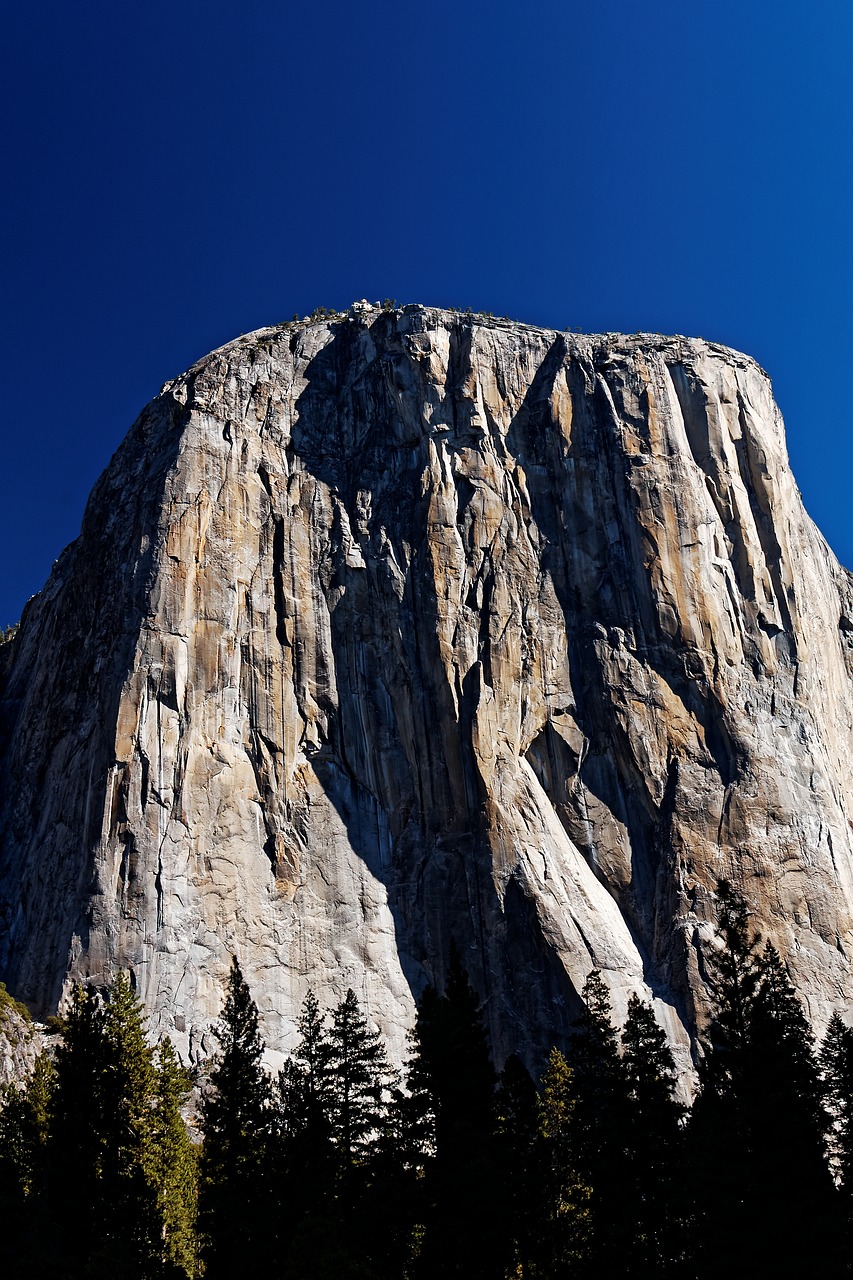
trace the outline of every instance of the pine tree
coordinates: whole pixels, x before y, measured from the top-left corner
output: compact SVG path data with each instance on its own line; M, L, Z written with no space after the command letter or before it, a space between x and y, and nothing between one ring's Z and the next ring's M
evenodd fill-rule
M44 1218L55 1223L45 1262L48 1268L63 1267L62 1274L72 1277L101 1273L136 1280L158 1274L161 1226L156 1212L156 1194L146 1175L146 1135L153 1071L150 1051L145 1043L141 1009L132 992L127 974L119 974L105 1001L93 991L75 987L62 1028L62 1040L56 1054L56 1085L52 1099L43 1205Z
M383 1129L386 1114L385 1097L390 1077L385 1051L379 1035L369 1030L354 993L351 989L334 1011L328 1041L328 1059L326 1069L328 1081L332 1132L342 1169L345 1174L367 1157L371 1142Z
M818 1250L827 1262L839 1252L834 1230L835 1195L826 1158L826 1135L829 1121L823 1105L823 1092L811 1028L776 948L768 941L761 956L761 979L750 1025L750 1073L752 1134L756 1151L762 1154L765 1167L759 1189L767 1224L776 1224L777 1235L786 1234L785 1249L779 1251L779 1265L793 1265L798 1259L805 1268ZM799 1217L793 1230L786 1207L794 1193Z
M150 1126L155 1076L152 1051L146 1043L142 1007L133 993L128 975L121 970L110 990L102 1016L104 1059L101 1077L103 1120L100 1172L103 1205L101 1235L97 1256L99 1265L112 1274L136 1277L156 1272L161 1255L162 1223L158 1210L156 1189L148 1174L151 1133Z
M578 1094L574 1071L563 1054L555 1048L551 1052L541 1085L540 1132L540 1163L543 1188L542 1201L543 1210L541 1231L533 1243L534 1265L532 1275L544 1277L583 1274L590 1263L594 1245L593 1190L578 1168L575 1139Z
M158 1215L163 1224L162 1259L167 1275L196 1277L199 1265L197 1241L198 1183L198 1158L180 1111L189 1094L192 1084L191 1074L181 1063L168 1037L159 1044L155 1057L154 1093L149 1126L148 1174L157 1192Z
M313 992L308 992L297 1025L300 1037L293 1055L286 1060L278 1075L273 1096L274 1153L275 1173L283 1214L289 1219L291 1232L298 1230L303 1219L313 1216L325 1219L335 1194L337 1167L332 1137L329 1061L330 1050L325 1020Z
M451 954L445 993L442 997L428 987L420 1003L412 1040L414 1051L408 1070L412 1124L426 1136L424 1153L425 1239L419 1263L419 1274L476 1277L502 1275L501 1197L493 1131L495 1079L477 999L455 950Z
M260 1035L258 1011L234 956L228 981L227 994L217 1033L220 1045L210 1077L210 1086L202 1106L204 1143L202 1150L199 1195L199 1217L207 1280L215 1280L269 1265L276 1224L269 1219L270 1184L266 1176L272 1120L270 1081L261 1063L265 1045Z
M83 1275L90 1258L95 1256L102 1233L103 1203L101 1180L105 1122L104 1077L106 1065L102 1003L94 992L77 984L72 991L62 1026L62 1038L56 1052L56 1079L52 1099L44 1183L40 1195L42 1217L53 1224L51 1235L42 1241L44 1274L58 1273L62 1266L70 1280Z
M451 954L445 993L440 998L432 988L426 989L420 1003L413 1038L414 1055L409 1066L409 1088L413 1095L421 1097L425 1111L432 1115L436 1155L439 1159L455 1157L458 1145L466 1149L465 1133L491 1134L495 1085L495 1075L488 1048L478 1000L454 948Z
M325 1017L320 1011L319 1004L313 992L308 991L297 1026L300 1037L293 1059L299 1070L305 1126L318 1136L324 1130L330 1135L331 1128L330 1067L331 1048Z
M598 970L592 969L582 989L583 1010L575 1023L575 1032L567 1048L566 1057L572 1070L576 1101L572 1122L573 1159L581 1181L592 1189L590 1204L590 1223L592 1234L591 1268L606 1267L614 1273L626 1270L626 1254L630 1233L626 1215L628 1170L626 1151L627 1110L627 1082L619 1052L616 1032L612 1024L609 994Z
M813 1152L819 1149L827 1118L822 1105L822 1093L812 1031L777 949L768 940L761 957L759 986L751 1013L749 1035L751 1052L761 1067L774 1062L776 1067L770 1080L765 1080L762 1092L766 1101L768 1086L776 1096L779 1105L785 1107L789 1116L788 1141L802 1142ZM790 1124L798 1124L803 1132L793 1134Z
M0 1238L3 1242L4 1271L9 1280L32 1276L37 1269L38 1241L42 1226L39 1220L39 1199L43 1188L50 1113L55 1074L50 1056L44 1052L39 1056L27 1081L21 1086L7 1085L0 1088Z
M831 1019L819 1051L819 1059L829 1123L827 1137L832 1170L843 1195L845 1217L853 1226L853 1030L844 1023L836 1012Z
M530 1074L517 1055L510 1055L501 1073L495 1100L495 1148L500 1184L503 1190L500 1229L505 1239L505 1253L511 1275L528 1276L536 1253L545 1191L539 1148L540 1103L538 1094Z
M741 893L728 881L724 879L718 882L717 891L719 906L717 932L720 945L716 950L702 953L714 1012L706 1036L713 1054L709 1059L708 1067L725 1075L730 1069L739 1070L740 1063L739 1052L748 1044L750 1023L761 978L760 950L761 936L752 932L749 925L749 908ZM705 1087L716 1087L706 1069Z
M834 1235L832 1190L823 1155L824 1120L810 1028L777 951L769 944L759 953L759 938L750 933L746 901L729 883L720 882L720 950L709 963L713 1009L700 1076L701 1090L691 1116L690 1135L694 1171L700 1275L733 1268L746 1272L761 1267L777 1273L808 1266L817 1251L825 1262L824 1274L831 1274L838 1246Z
M373 1280L397 1280L404 1274L411 1250L411 1175L403 1158L402 1130L391 1110L390 1075L381 1038L370 1030L351 991L333 1012L330 1028L312 993L306 998L298 1025L301 1040L279 1074L275 1094L278 1172L281 1204L289 1235L284 1272L288 1280L344 1280L349 1276Z
M338 1173L338 1219L343 1239L349 1240L351 1256L376 1276L398 1277L408 1249L409 1226L398 1195L401 1161L389 1133L389 1110L391 1075L381 1037L370 1030L351 989L333 1012L328 1041L328 1074L331 1126L336 1152Z
M127 974L121 972L103 997L78 985L72 992L53 1066L44 1054L16 1104L28 1155L24 1162L27 1218L34 1223L26 1253L30 1260L26 1274L54 1274L73 1279L103 1274L133 1280L195 1274L171 1254L167 1199L160 1195L159 1178L174 1181L173 1153L158 1125L158 1078L152 1050L146 1042L143 1013ZM176 1120L184 1146L189 1142L179 1114ZM171 1048L166 1041L160 1052L168 1057Z
M164 1276L164 1217L154 1174L156 1133L153 1119L157 1092L153 1052L146 1042L144 1016L127 974L121 972L103 997L78 985L72 993L56 1055L55 1076L48 1107L45 1171L38 1197L41 1222L51 1225L43 1234L41 1266L45 1273L66 1275L70 1280L97 1274L133 1280Z
M686 1110L674 1099L677 1080L674 1061L665 1033L656 1020L651 1007L635 995L630 998L625 1025L621 1035L623 1067L628 1090L627 1129L629 1215L631 1220L630 1275L659 1276L682 1273L686 1243L683 1229L686 1210L681 1191L684 1180L684 1157L681 1124Z

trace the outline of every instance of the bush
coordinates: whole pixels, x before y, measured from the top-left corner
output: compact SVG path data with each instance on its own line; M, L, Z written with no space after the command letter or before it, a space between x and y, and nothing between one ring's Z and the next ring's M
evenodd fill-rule
M28 1023L32 1021L31 1015L28 1009L24 1003L15 999L8 991L4 983L0 981L0 1020L4 1020L8 1013L14 1013Z

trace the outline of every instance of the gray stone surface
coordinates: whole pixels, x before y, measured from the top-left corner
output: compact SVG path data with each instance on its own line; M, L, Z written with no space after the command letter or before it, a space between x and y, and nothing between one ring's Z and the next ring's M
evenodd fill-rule
M37 1058L45 1046L44 1028L20 1015L16 1010L0 1002L0 1087L18 1083L27 1077L34 1067Z
M642 335L577 336L416 306L389 313L364 304L341 318L259 331L216 351L174 382L144 411L94 490L79 539L64 553L0 659L0 977L41 1016L54 1010L74 975L104 981L128 966L153 1022L193 1055L202 1052L232 952L238 952L276 1054L293 1047L295 1016L309 987L328 1005L353 988L399 1058L423 983L441 981L452 940L480 991L497 1056L520 1046L531 1061L566 1034L589 968L600 966L620 1017L633 991L649 996L683 1059L706 1004L701 955L710 935L716 877L730 876L753 902L757 926L778 946L818 1028L852 1000L851 768L853 612L851 582L804 511L787 463L782 424L766 375L747 357L700 340Z

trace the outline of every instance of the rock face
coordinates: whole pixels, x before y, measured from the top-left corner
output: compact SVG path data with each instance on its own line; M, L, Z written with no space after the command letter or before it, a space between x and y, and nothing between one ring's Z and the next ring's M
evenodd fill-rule
M352 987L399 1057L422 985L441 982L453 941L482 997L497 1057L520 1047L531 1061L567 1034L587 972L600 966L620 1018L632 991L648 996L684 1057L705 1004L702 953L711 936L716 878L729 876L753 904L757 926L777 944L817 1026L853 999L851 785L853 590L803 508L787 464L782 423L765 374L748 358L698 339L575 335L414 306L390 313L364 306L336 319L262 330L215 352L174 382L144 411L94 490L80 532L0 653L0 977L40 1015L53 1011L72 975L103 981L128 966L156 1027L196 1053L219 1006L231 952L238 952L274 1050L292 1048L295 1016L309 987L328 1005Z
M18 1010L5 996L4 990L0 986L0 1092L4 1086L18 1083L30 1074L39 1055L46 1048L45 1028L33 1023Z

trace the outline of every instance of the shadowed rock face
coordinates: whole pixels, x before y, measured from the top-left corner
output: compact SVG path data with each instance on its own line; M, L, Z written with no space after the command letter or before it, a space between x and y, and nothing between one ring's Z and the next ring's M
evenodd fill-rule
M817 1026L853 997L850 790L853 635L852 583L804 512L787 464L781 420L765 374L748 358L702 341L644 335L581 337L420 307L261 331L217 351L174 382L144 411L93 492L80 533L0 654L0 977L39 1013L53 1011L71 975L103 981L128 966L156 1027L196 1053L220 1002L230 954L237 951L276 1051L292 1047L295 1016L309 987L327 1004L353 988L399 1057L422 985L441 982L453 940L481 995L498 1057L519 1047L532 1061L567 1034L587 972L600 966L620 1019L632 991L648 996L682 1055L704 1007L702 952L711 935L716 877L729 876L753 903L757 926L777 944Z

